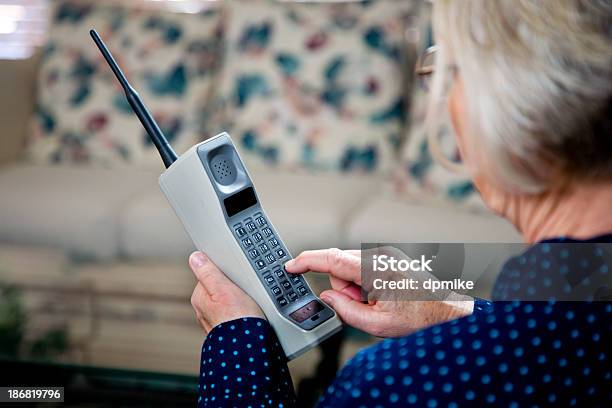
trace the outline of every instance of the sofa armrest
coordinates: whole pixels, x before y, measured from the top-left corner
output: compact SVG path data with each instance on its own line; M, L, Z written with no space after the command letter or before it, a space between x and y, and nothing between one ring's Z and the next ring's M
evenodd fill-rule
M18 159L23 153L29 122L35 103L35 93L36 81L40 58L40 52L37 52L27 59L19 60L0 60L0 165Z

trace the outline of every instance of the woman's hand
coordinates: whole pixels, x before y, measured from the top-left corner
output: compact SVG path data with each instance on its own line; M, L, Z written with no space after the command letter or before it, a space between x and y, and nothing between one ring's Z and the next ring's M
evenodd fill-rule
M189 264L198 281L191 297L191 303L194 309L198 323L207 334L214 327L221 323L243 317L254 317L265 318L261 309L249 296L222 273L203 252L194 252L189 259Z
M321 299L332 307L339 315L345 323L373 335L381 337L393 337L406 335L422 328L471 314L473 307L473 302L467 301L380 301L363 303L361 297L361 266L360 251L342 251L338 249L306 251L286 264L286 270L291 273L303 273L309 271L326 273L330 275L331 290L326 290L320 294Z

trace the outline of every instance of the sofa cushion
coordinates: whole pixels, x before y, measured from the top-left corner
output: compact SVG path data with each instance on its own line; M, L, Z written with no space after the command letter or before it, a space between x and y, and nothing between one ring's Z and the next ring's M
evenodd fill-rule
M404 35L420 2L387 0L325 3L321 2L283 2L262 0L227 1L226 57L216 100L206 124L210 135L226 130L233 135L245 158L251 162L288 168L300 167L331 171L383 172L392 168L404 121L404 78L406 55L413 55Z
M264 208L283 239L294 255L305 249L346 246L344 230L351 214L357 210L377 187L380 181L377 177L372 176L326 175L274 172L267 169L256 169L250 172ZM128 257L160 257L164 258L183 257L195 248L158 187L154 187L146 193L135 198L123 209L120 217L122 250Z
M200 140L197 122L198 107L206 102L219 62L221 13L209 2L205 12L190 14L151 9L141 2L123 2L120 6L98 1L59 0L52 3L50 28L46 38L38 82L37 106L29 139L28 154L35 163L94 163L98 165L111 165L128 162L159 168L159 156L127 101L121 87L87 33L92 27L97 29L134 87L139 93L164 132L177 151L181 152Z
M348 230L348 242L353 247L359 247L362 242L407 242L423 243L434 242L456 242L460 243L475 242L503 242L507 243L522 242L520 235L508 221L489 213L476 214L455 207L418 204L412 204L396 199L379 198L372 201L354 216Z
M121 167L114 169L100 169L81 166L57 166L14 165L0 168L0 190L2 194L0 201L0 241L17 244L52 246L64 249L71 255L84 258L107 259L116 257L119 253L119 235L117 219L120 207L131 197L138 195L144 190L149 191L156 182L156 173Z
M168 259L184 257L196 249L158 185L154 185L142 194L132 199L122 210L119 216L120 234L120 244L122 253L131 258L153 258Z

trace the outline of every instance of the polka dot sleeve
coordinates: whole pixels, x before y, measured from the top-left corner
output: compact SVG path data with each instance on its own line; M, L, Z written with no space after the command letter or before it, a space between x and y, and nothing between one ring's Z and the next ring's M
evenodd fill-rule
M492 302L478 298L474 298L474 304L473 313L487 313L492 311L493 307L493 306Z
M212 329L204 343L202 350L198 407L232 407L265 406L286 407L295 405L295 394L287 366L285 355L272 328L266 320L257 318L242 318L220 324Z
M583 288L596 281L594 276L609 274L609 266L601 263L599 247L551 245L543 243L529 248L522 254L507 261L500 272L493 290L495 302L475 298L473 314L421 330L407 336L386 339L357 353L342 369L319 401L319 408L422 407L430 408L463 407L596 407L612 406L612 371L610 347L612 343L612 303L604 298L597 301L562 301L552 298L540 302L536 297L550 294L549 287L563 288L566 283ZM513 298L515 292L524 289L523 297L533 296L534 300L517 300ZM612 242L612 235L608 235L593 242ZM592 274L585 274L584 269L589 265L593 265ZM576 251L577 256L570 257L568 251Z

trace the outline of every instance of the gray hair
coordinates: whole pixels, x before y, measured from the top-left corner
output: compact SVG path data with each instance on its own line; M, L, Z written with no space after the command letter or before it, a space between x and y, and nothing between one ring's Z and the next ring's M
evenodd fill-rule
M561 179L580 178L612 179L612 2L608 0L434 0L433 13L434 31L439 47L428 115L430 142L437 137L436 121L449 79L449 67L455 67L463 83L469 128L465 136L469 169L474 172L476 167L484 166L494 179L509 189L524 192L538 192L548 189ZM440 158L440 148L431 142L433 155Z

